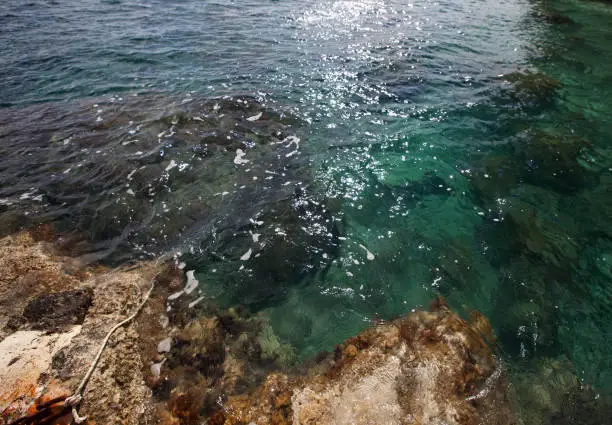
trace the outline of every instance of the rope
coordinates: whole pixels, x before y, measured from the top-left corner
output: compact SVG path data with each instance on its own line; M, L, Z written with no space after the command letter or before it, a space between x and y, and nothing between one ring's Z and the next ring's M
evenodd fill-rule
M75 423L78 424L85 422L86 416L81 417L78 413L77 408L82 399L82 394L87 384L99 362L104 350L106 347L112 335L116 330L132 321L137 316L152 294L155 284L155 278L151 281L151 286L143 300L136 309L130 316L114 326L107 334L100 348L89 369L81 381L75 393L64 401L64 405L72 407L72 413Z

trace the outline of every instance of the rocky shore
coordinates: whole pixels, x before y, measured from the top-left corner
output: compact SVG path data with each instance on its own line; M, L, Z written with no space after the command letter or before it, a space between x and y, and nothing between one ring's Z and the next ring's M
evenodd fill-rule
M84 392L79 414L87 416L90 423L142 424L147 423L190 424L206 422L213 424L325 424L369 424L384 416L386 423L515 423L506 394L506 379L490 348L494 338L485 317L473 312L471 323L463 320L439 301L430 312L418 311L388 323L381 323L340 344L333 353L322 353L318 358L302 366L294 366L294 355L290 347L280 343L263 317L242 315L238 310L216 311L204 302L200 309L172 308L168 299L185 285L183 272L171 265L146 262L116 269L80 265L77 260L62 254L47 227L3 238L0 242L0 303L2 307L0 354L0 378L4 384L0 399L3 422L10 423L32 412L49 400L71 395L86 372L108 330L131 313L152 284L156 284L152 296L135 321L114 333ZM72 418L69 411L54 423L69 423Z
M495 357L495 337L486 318L474 310L465 321L438 298L428 311L414 311L389 322L381 321L312 360L299 364L292 347L278 340L264 315L252 315L237 309L220 310L197 289L187 291L194 278L171 261L139 263L114 269L80 264L78 260L65 254L48 226L0 239L0 307L4 313L0 318L0 410L4 424L71 424L71 411L63 406L64 399L75 392L110 329L133 313L153 284L153 293L136 318L113 334L83 393L83 399L78 408L91 424L271 424L510 424L531 423L516 418L512 392L503 364ZM577 383L573 375L553 373L567 388Z

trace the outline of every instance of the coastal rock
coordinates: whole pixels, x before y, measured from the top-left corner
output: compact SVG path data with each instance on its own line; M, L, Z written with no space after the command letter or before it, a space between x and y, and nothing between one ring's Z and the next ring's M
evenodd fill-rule
M418 424L511 424L515 422L506 393L505 377L483 335L476 329L490 329L482 324L483 318L479 315L476 328L448 309L442 301L432 312L417 311L388 323L367 329L359 335L346 341L336 349L333 363L326 373L308 377L291 377L281 374L271 374L259 388L250 394L230 397L223 405L224 420L216 422L228 425L249 423L266 424L365 424L378 423L382 417L389 424L413 423Z
M50 372L52 359L55 355L70 344L72 340L81 330L81 326L76 326L64 333L54 333L46 334L41 331L18 331L8 336L0 342L0 381L2 385L0 392L0 410L3 418L12 416L13 413L24 413L32 400L40 395L39 381L42 375Z
M91 305L93 292L91 288L79 288L74 290L64 291L48 294L42 294L30 300L24 310L23 315L36 329L53 329L62 326L82 323L89 307Z
M35 406L43 404L45 399L53 399L54 389L63 388L63 397L71 395L88 369L108 331L132 312L150 286L154 276L162 269L154 263L144 263L133 267L110 270L100 267L80 267L73 259L60 256L50 243L35 241L36 231L26 232L0 239L0 306L6 306L7 319L0 323L0 379L2 386L0 393L2 421L9 423L18 418L37 411ZM84 392L79 411L93 422L106 423L140 424L146 422L152 392L144 384L145 354L141 348L148 343L153 345L163 338L161 324L159 332L137 333L134 326L119 329L112 337ZM150 312L158 318L160 309Z
M383 417L388 424L511 424L515 421L506 392L507 386L503 369L493 356L491 327L483 316L473 311L470 322L461 319L439 298L431 311L416 311L390 322L381 322L339 345L335 351L297 367L293 349L277 337L263 314L251 315L239 309L219 311L185 309L166 311L167 298L185 279L183 271L151 262L120 269L86 268L79 271L70 259L57 256L49 246L33 240L32 235L22 234L0 243L7 247L19 240L20 249L5 250L7 257L28 258L41 269L55 270L51 280L37 279L30 287L40 300L51 281L57 294L91 287L91 303L81 324L69 328L61 327L62 332L44 335L26 322L0 343L0 356L11 383L3 395L3 418L7 423L33 410L59 386L68 395L76 389L110 328L132 313L153 281L157 284L152 296L136 319L113 335L84 392L79 412L93 422L133 425L146 423L199 424L206 420L211 424L374 424ZM32 271L23 265L8 280L0 281L0 289ZM32 344L45 345L36 351L36 367L27 368ZM160 342L169 337L173 340L168 351L158 350ZM12 301L25 308L29 301L17 293ZM12 294L5 290L0 301L10 304ZM158 318L165 313L169 321L164 327ZM69 264L73 279L64 279Z
M33 308L36 297L41 296L45 297L49 296L54 297L53 293L78 288L81 283L78 277L83 277L88 273L85 269L78 272L73 271L74 265L72 259L64 258L58 261L57 256L46 249L46 242L36 242L32 233L22 233L0 239L0 312L0 338L6 337L10 333L18 328L24 320L22 315L28 303L32 303L29 315L35 322L37 316Z

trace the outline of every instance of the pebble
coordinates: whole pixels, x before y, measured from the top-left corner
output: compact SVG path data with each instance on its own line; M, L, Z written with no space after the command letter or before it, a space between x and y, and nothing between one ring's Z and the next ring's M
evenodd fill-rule
M170 351L171 347L171 339L172 338L168 337L158 343L157 350L160 353L165 353Z

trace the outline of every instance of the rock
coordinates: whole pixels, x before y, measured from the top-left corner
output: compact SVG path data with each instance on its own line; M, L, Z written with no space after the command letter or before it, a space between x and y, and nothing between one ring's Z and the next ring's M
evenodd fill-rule
M560 412L552 416L550 420L550 425L598 425L608 423L612 414L612 398L608 395L601 395L591 388L575 386L564 395L560 408Z
M193 425L200 424L200 412L204 404L204 393L205 389L199 386L192 385L184 389L176 389L172 391L168 405L173 416L179 419L180 423L186 425Z
M560 85L560 82L543 73L537 72L532 72L528 70L524 72L517 71L503 76L503 80L511 84L512 88L511 96L516 98L519 102L538 103L542 103L551 101Z
M568 16L553 10L545 10L535 14L537 18L554 25L561 25L574 24L575 22Z
M32 234L25 232L0 239L0 305L11 319L24 317L24 321L16 322L17 331L3 325L0 329L0 382L0 412L8 422L24 415L53 395L55 386L64 387L66 396L74 391L89 368L107 333L113 326L127 317L140 302L142 296L150 287L152 279L165 268L151 263L136 264L128 270L121 268L110 271L102 267L81 267L74 259L60 256L49 242L36 242ZM144 359L166 334L157 320L157 331L149 325L146 332L135 332L138 317L130 326L121 328L113 335L85 389L79 411L93 422L135 425L147 422L151 403L151 391L143 384L146 368ZM159 317L164 311L164 304L153 297L148 305L151 317ZM162 298L168 295L164 280L160 276L157 290ZM140 317L147 317L143 310Z
M513 398L516 400L517 414L525 424L542 425L565 423L573 417L566 407L567 399L580 393L588 393L587 388L582 385L572 365L567 358L561 356L557 358L543 357L527 364L513 374L511 389Z
M590 143L582 138L572 135L555 134L551 132L537 131L526 133L524 138L519 138L519 142L515 144L515 149L523 177L527 181L542 186L548 186L555 190L562 192L572 192L583 187L589 181L593 180L586 168L581 165L580 161L582 154L590 148Z
M296 356L291 345L281 343L277 336L269 325L265 325L257 338L257 341L261 350L261 358L264 360L270 360L276 362L279 367L289 366L294 361Z
M155 276L155 292L133 323L120 329L113 335L87 385L79 411L93 422L132 425L155 422L165 424L200 424L207 419L212 424L355 424L378 423L383 417L388 424L418 423L477 424L515 424L506 393L505 374L493 357L491 329L483 315L471 312L472 323L467 322L451 311L440 298L431 312L417 311L389 322L383 322L346 341L312 368L291 369L295 354L292 348L278 338L263 315L248 316L239 308L200 316L191 310L169 312L166 330L158 318L164 314L168 295L175 290L183 271L150 263L140 263L128 269L107 270L101 267L75 272L72 279L64 279L69 260L54 256L39 243L22 235L8 240L0 240L0 248L14 246L18 240L22 248L2 251L10 258L1 258L12 270L5 270L0 289L18 281L32 271L31 265L48 272L49 280L33 279L29 286L40 300L45 293L63 293L92 287L91 304L82 322L67 333L44 334L35 330L22 330L8 336L0 345L20 348L0 351L0 374L9 385L6 400L8 420L21 416L40 394L51 391L53 381L72 393L90 365L109 329L133 312ZM11 300L26 306L28 295L0 291L0 301L9 306ZM29 356L43 357L36 367L26 366ZM26 386L17 379L27 370L33 371ZM165 360L151 362L159 347L165 352ZM27 264L15 263L15 258L30 258ZM25 349L41 342L45 346L35 350Z
M171 347L172 339L168 337L159 342L157 346L157 352L160 353L165 353L170 351Z
M416 311L405 317L368 329L357 336L346 341L343 348L337 350L334 365L323 375L291 377L281 374L271 374L257 390L249 395L231 396L223 405L224 425L254 422L260 425L285 423L302 424L364 424L379 423L382 417L386 424L416 423L421 424L445 423L449 424L516 423L507 397L504 373L495 362L491 349L478 330L490 331L481 315L475 314L476 328L460 318L442 303L438 303L438 308L431 312ZM286 402L291 393L291 404Z
M3 135L11 134L11 149L3 150L8 168L1 170L5 202L0 207L0 231L10 231L21 225L55 218L57 223L87 234L91 244L80 251L92 260L103 258L121 262L129 250L131 259L145 252L158 253L184 249L185 244L209 243L214 239L213 228L223 228L239 222L243 224L267 206L288 198L298 186L312 180L309 172L298 166L302 162L297 135L299 124L297 119L261 105L253 98L243 97L216 99L192 98L186 103L182 97L150 94L142 96L69 103L56 103L12 109L1 117ZM17 158L26 149L29 153L29 167L24 170ZM237 152L243 152L247 163L237 167L233 161ZM64 209L71 210L70 225L64 220ZM37 131L31 131L31 118L37 117ZM98 110L104 110L104 121L97 124ZM198 234L203 240L185 240ZM245 118L254 116L259 119L250 121ZM233 220L225 220L226 213Z
M192 321L177 335L176 348L173 352L173 364L177 361L182 364L186 364L200 371L206 376L216 376L221 372L226 353L224 347L224 333L217 318L212 318L202 317Z
M347 358L350 359L354 358L358 353L358 351L354 344L350 344L344 349L344 353Z
M54 258L48 248L48 244L44 242L37 242L29 232L24 232L0 239L0 312L0 339L19 328L23 319L22 315L29 301L41 295L75 289L81 286L78 273L68 274L63 268L72 267L73 260L65 257L61 258ZM81 270L81 274L86 274L86 271ZM32 318L37 317L32 311Z
M33 329L53 330L67 325L82 324L86 314L92 302L93 292L92 288L79 288L74 290L64 291L48 294L42 294L30 300L24 310L23 315L32 325Z
M24 413L31 402L42 394L45 389L40 384L45 381L45 375L49 374L53 356L61 350L69 345L74 338L81 330L81 326L75 326L64 333L56 333L46 334L40 331L18 331L8 336L0 342L0 380L2 388L0 392L0 412L3 412L3 418L8 412L13 417L17 417Z

